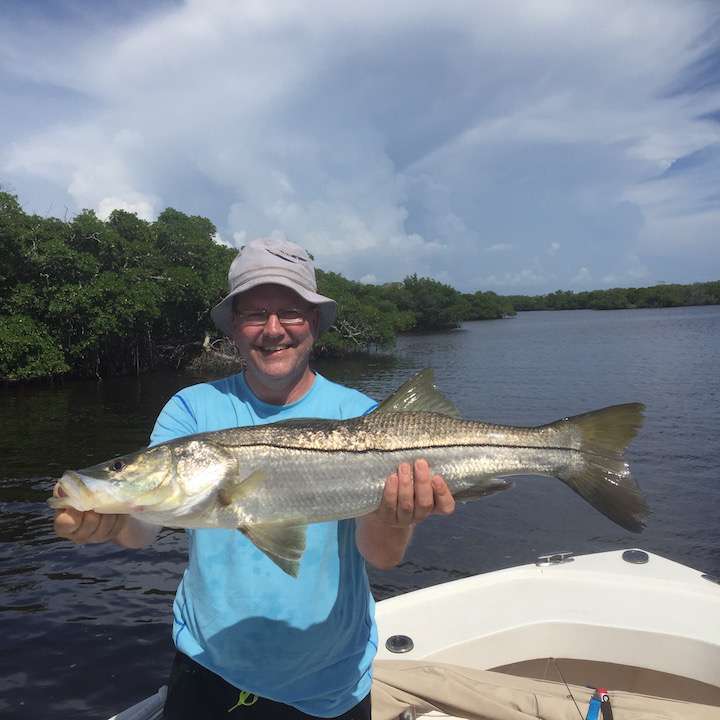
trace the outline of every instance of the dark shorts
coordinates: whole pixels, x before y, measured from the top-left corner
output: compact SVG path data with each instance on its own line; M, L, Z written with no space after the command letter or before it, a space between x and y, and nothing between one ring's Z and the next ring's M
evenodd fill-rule
M164 720L235 720L239 718L296 720L315 718L291 706L264 698L259 697L251 693L239 690L214 673L195 662L182 653L177 652L172 666L163 714ZM344 714L337 716L335 720L371 720L371 704L369 693L363 700Z

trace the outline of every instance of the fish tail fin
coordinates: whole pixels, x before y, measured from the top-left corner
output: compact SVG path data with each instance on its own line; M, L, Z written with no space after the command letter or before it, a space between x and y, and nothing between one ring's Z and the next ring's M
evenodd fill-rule
M649 511L647 504L623 457L623 452L642 426L644 405L637 403L630 403L610 407L557 421L548 427L560 432L570 448L579 451L579 460L566 465L556 475L594 507L622 527L633 532L642 532Z

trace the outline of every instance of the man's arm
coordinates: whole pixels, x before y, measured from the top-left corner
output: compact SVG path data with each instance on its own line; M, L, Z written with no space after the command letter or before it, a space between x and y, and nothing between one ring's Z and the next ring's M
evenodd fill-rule
M448 515L454 511L455 503L449 489L441 476L431 475L429 464L423 459L415 461L414 466L404 462L399 466L398 471L387 478L381 505L376 511L356 520L356 542L358 549L368 563L380 569L388 569L397 565L402 559L411 538L414 526L432 514Z

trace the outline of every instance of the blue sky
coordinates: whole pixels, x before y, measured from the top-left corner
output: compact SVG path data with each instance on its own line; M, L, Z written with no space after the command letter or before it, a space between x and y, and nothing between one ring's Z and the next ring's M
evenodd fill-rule
M151 219L168 206L212 219L222 241L235 246L254 236L281 233L312 251L321 267L369 282L397 280L412 272L446 281L459 289L519 293L720 279L720 3L704 0L534 0L366 3L214 0L151 2L15 2L0 5L0 186L17 194L28 211L63 217L89 207L104 217L117 206Z

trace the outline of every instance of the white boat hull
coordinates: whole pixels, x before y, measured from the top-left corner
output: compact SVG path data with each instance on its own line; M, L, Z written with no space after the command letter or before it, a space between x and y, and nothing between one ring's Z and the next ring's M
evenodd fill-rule
M480 717L471 713L452 715L453 700L447 689L456 687L460 693L475 685L480 705L496 694L500 701L512 691L515 700L498 715L486 714L481 717L511 717L523 703L530 714L541 698L548 708L561 708L516 717L553 718L585 716L590 692L586 685L608 687L622 709L623 718L660 717L680 720L720 718L720 585L695 570L650 553L632 551L647 559L641 565L623 560L623 550L566 558L562 562L521 566L454 581L387 599L377 604L379 643L373 699L374 718L397 717L396 709L415 704L431 717ZM162 692L110 720L150 720L159 717L164 696ZM440 678L440 687L428 688L431 677ZM391 652L388 646L405 647L406 653ZM470 696L463 707L472 709L475 701ZM376 687L383 704L375 704Z
M526 565L451 582L378 602L379 659L431 660L481 669L491 669L540 658L571 658L636 667L677 675L720 688L720 586L704 578L700 572L648 552L645 564L632 564L622 560L622 550L576 557L556 565ZM387 638L398 634L411 637L414 645L413 650L400 656L386 649Z

